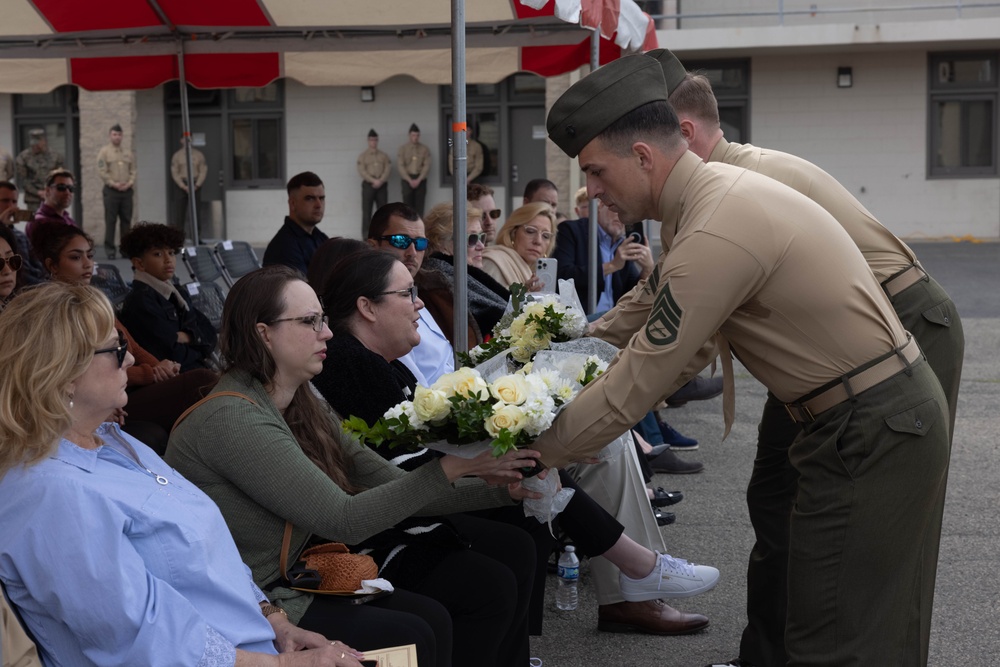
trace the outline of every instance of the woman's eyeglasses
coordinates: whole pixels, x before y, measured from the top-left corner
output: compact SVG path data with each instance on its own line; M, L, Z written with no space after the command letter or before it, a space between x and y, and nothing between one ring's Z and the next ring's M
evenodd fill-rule
M418 297L418 289L416 285L413 285L404 289L382 292L378 295L389 295L396 294L409 296L412 303L415 303Z
M273 320L270 324L276 324L282 322L297 321L307 325L312 328L314 332L318 333L322 332L324 326L327 326L329 319L327 315L314 314L306 316L289 318L284 318Z
M479 233L471 233L468 235L467 244L470 248L480 243L485 244L487 235L484 231Z
M412 243L418 252L426 250L429 242L427 238L423 237L414 238L404 234L395 234L382 236L378 239L388 241L394 247L401 250L406 250Z
M548 242L552 239L552 233L550 232L541 231L535 227L527 225L522 225L519 229L523 230L526 235L530 238L534 238L540 234L543 241Z
M105 353L115 353L117 357L118 367L121 368L127 353L127 346L128 342L121 330L117 330L118 336L118 345L110 348L99 349L94 352L95 355Z
M487 211L483 210L483 220L486 220L488 218L495 220L499 218L502 213L502 209L496 208L498 209L494 209Z
M15 254L7 258L0 257L0 271L3 271L6 266L10 266L11 271L17 272L22 266L22 256Z

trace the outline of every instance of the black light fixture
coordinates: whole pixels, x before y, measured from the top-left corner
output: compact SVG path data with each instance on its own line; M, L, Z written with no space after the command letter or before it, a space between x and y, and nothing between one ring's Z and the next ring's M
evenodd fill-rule
M375 96L374 87L370 86L361 87L361 102L372 102L375 100Z
M850 88L853 84L853 75L851 67L839 67L837 73L837 88Z

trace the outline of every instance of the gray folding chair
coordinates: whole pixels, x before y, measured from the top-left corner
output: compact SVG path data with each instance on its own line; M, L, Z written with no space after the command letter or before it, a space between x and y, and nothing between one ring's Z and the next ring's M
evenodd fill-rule
M215 244L214 249L219 263L223 270L223 276L230 288L238 279L254 270L262 267L252 247L245 241L224 240Z
M194 280L201 283L210 283L220 278L224 278L222 269L212 247L204 245L197 246L185 246L181 252L182 260Z
M101 290L108 298L115 309L119 309L130 292L130 288L115 265L111 264L95 264L94 273L91 280L91 285Z
M209 319L216 331L220 330L224 302L226 295L220 285L214 282L189 282L181 287L190 297L192 305Z

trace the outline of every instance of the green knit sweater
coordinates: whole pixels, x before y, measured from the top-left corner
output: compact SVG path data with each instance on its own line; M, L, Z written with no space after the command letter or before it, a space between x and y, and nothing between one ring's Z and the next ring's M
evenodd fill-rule
M313 533L325 540L356 544L410 516L444 514L498 506L512 503L505 489L491 489L479 480L460 480L453 485L447 479L437 459L409 473L395 467L371 450L348 438L342 446L352 466L350 481L367 490L349 496L304 455L282 416L260 383L244 373L232 372L224 375L213 391L235 391L250 397L256 405L237 397L218 397L197 408L172 433L165 458L167 462L212 498L220 508L245 563L251 568L255 582L262 587L278 579L280 550L286 519L294 525L288 563L292 563ZM293 622L298 623L313 595L278 587L268 592L271 600L279 600Z

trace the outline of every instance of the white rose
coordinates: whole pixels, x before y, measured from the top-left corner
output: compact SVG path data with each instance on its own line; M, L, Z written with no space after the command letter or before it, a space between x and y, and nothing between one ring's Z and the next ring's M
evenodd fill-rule
M523 429L526 417L523 411L517 406L505 404L497 404L494 408L493 414L487 418L484 425L488 433L495 438L499 435L500 431L505 428L512 434L517 434Z
M514 375L501 377L490 386L490 391L494 398L507 404L520 405L526 400L527 394L527 386L524 375Z
M421 386L417 386L415 390L414 398L413 402L414 410L418 417L425 422L432 422L441 420L449 414L451 410L451 404L446 393L440 390L432 389Z
M467 396L472 396L482 393L488 396L488 386L477 370L465 367L454 372L441 376L430 388L442 391L449 397L454 395Z

